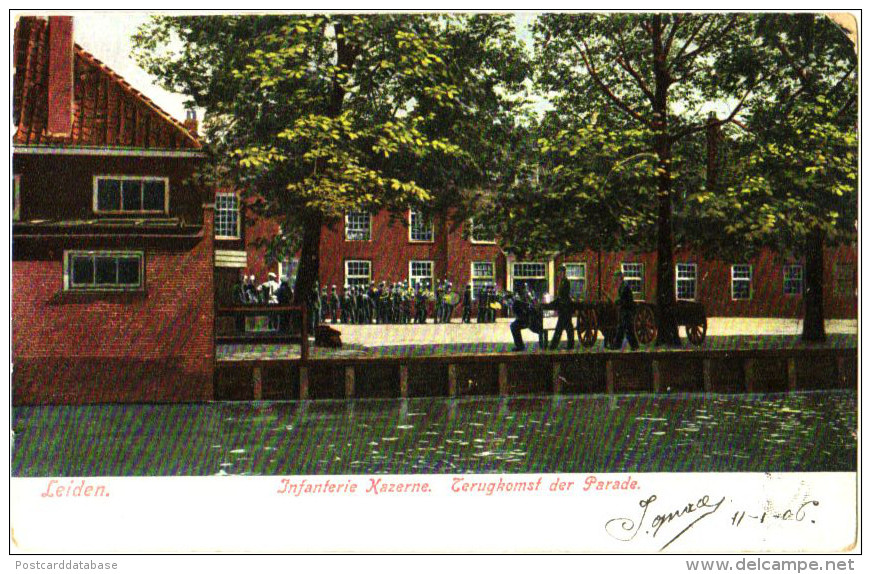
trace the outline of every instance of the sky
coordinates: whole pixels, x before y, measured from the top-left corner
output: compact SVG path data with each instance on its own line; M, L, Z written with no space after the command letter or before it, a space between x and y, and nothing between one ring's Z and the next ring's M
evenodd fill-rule
M74 13L74 33L75 41L98 59L102 61L136 88L153 100L168 113L181 121L185 116L185 97L165 90L155 83L155 79L139 67L130 55L132 47L130 39L140 25L149 19L148 11L79 11ZM520 37L531 47L532 41L528 26L536 16L536 12L523 12L515 16Z

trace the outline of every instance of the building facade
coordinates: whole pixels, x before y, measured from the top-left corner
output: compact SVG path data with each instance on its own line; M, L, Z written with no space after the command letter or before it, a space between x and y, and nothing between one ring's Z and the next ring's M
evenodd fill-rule
M192 182L191 177L204 157L194 126L181 124L73 41L73 22L71 17L22 17L16 24L14 45L13 116L17 129L13 138L12 307L13 404L189 401L213 398L214 346L214 217L212 193Z
M329 286L361 285L371 282L430 282L447 278L456 288L471 283L476 293L485 284L512 291L522 282L539 295L556 294L556 269L565 264L574 296L587 300L614 299L617 287L614 273L621 270L635 291L637 300L654 302L657 287L656 252L600 252L589 249L575 254L523 259L502 251L492 237L476 236L473 222L453 223L447 218L430 221L411 211L398 215L383 211L375 214L348 213L343 221L322 229L320 255L320 282ZM800 318L804 314L805 269L803 260L784 256L767 249L753 257L734 261L710 260L688 250L680 249L675 252L675 291L678 299L703 302L708 316L733 317L773 317ZM824 293L826 317L834 319L856 318L858 309L857 286L857 252L854 244L826 248ZM262 250L252 246L257 240L277 231L277 226L259 221L246 237L249 242L245 265L261 282L270 270L292 278L297 261L291 257L280 263L266 261Z

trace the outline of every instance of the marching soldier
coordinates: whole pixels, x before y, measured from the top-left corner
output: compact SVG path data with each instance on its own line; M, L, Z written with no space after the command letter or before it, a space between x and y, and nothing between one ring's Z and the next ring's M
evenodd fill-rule
M434 322L437 323L441 322L443 317L443 307L444 287L443 283L440 279L436 285L435 296Z
M367 322L371 323L373 319L377 324L378 320L377 308L378 302L378 291L374 282L374 281L370 283L368 294L368 304L369 308Z
M426 312L427 300L426 295L419 282L415 288L415 323L420 324L426 324Z
M487 316L488 303L487 298L488 292L488 288L486 285L480 289L478 296L477 323L485 323Z
M329 312L329 297L327 287L328 286L324 285L321 290L320 295L321 305L321 309L319 319L319 323L325 323Z
M402 322L404 324L410 324L412 320L412 293L407 284L403 281L402 290L401 306Z
M365 294L362 287L354 287L354 308L356 312L355 314L354 321L357 325L362 325L365 321L366 309L370 308L365 302L363 298Z
M462 299L462 306L463 310L462 315L462 322L467 324L471 322L472 302L472 287L471 283L465 287Z
M527 328L531 330L539 336L539 340L540 348L544 349L544 335L542 319L540 312L536 309L533 301L527 291L525 284L521 283L518 287L516 297L513 305L515 316L515 320L511 323L510 328L514 341L514 351L522 351L526 349L525 345L522 338L522 330Z
M309 298L308 304L309 322L309 326L311 330L311 334L315 332L320 320L322 302L320 298L320 292L317 281L313 285Z
M331 319L331 321L333 324L337 323L340 306L340 302L338 294L336 285L332 285L331 293L329 298L329 302L328 306Z
M567 341L566 350L572 350L574 346L574 333L571 320L572 316L573 306L570 284L567 278L565 265L559 267L559 285L556 300L547 307L556 309L558 317L550 349L554 350L558 348L563 330L566 332Z
M353 319L354 317L352 288L346 285L343 290L343 294L341 303L342 313L342 323L347 324L353 323Z
M633 325L636 305L634 301L634 296L631 287L624 277L620 270L614 275L619 283L618 290L618 299L617 303L618 311L618 326L616 336L612 344L614 348L621 348L625 337L633 350L637 350L639 345Z
M401 323L401 288L399 282L393 284L393 291L390 304L391 306L391 314L393 322L397 324Z
M453 301L454 294L452 290L452 284L446 280L444 284L444 292L442 308L442 323L450 323L455 305Z

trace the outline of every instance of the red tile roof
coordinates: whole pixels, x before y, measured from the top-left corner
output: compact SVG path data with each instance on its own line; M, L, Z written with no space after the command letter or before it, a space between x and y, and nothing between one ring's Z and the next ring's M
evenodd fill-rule
M69 136L56 136L47 134L48 100L48 23L44 18L22 17L16 25L14 46L13 117L18 129L12 138L15 145L30 145L124 147L155 149L200 149L202 146L198 138L146 96L131 86L120 76L78 45L74 45L73 125Z

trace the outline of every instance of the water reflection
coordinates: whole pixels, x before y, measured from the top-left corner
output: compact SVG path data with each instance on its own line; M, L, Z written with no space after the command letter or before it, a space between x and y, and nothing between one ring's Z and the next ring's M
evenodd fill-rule
M827 391L791 394L753 395L603 395L452 399L440 398L389 400L223 403L200 405L126 405L20 408L14 412L15 440L12 469L16 476L75 475L224 475L392 473L509 472L811 471L856 470L856 392Z

